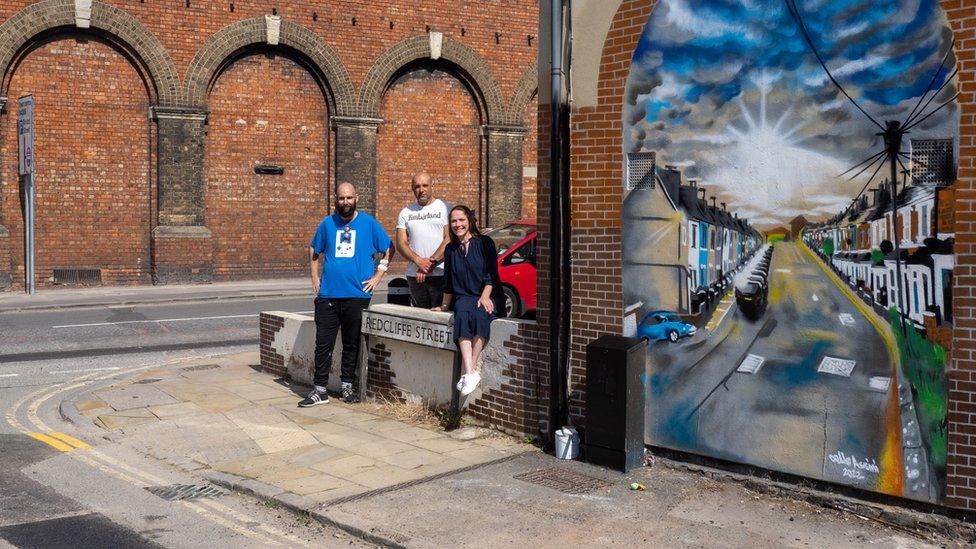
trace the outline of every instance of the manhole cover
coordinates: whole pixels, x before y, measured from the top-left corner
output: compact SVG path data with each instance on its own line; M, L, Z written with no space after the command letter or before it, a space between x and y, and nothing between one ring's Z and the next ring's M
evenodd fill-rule
M184 371L198 371L214 369L219 368L219 365L215 364L205 364L203 365L199 365L187 367L182 369Z
M551 488L567 494L572 494L576 495L589 493L596 490L611 487L611 483L607 481L560 468L552 467L518 474L513 477L516 479Z
M148 379L144 379L134 382L134 384L149 384L161 381L161 379L157 378L146 378Z
M210 484L194 485L189 485L177 484L175 485L146 487L146 490L163 499L169 501L189 500L202 498L217 497L226 494L227 492Z

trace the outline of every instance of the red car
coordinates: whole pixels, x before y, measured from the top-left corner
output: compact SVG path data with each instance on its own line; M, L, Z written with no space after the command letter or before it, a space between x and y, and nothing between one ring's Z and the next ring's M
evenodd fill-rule
M523 220L492 229L487 233L494 241L498 251L498 262L500 278L502 282L506 300L506 315L511 318L521 317L535 311L537 295L536 280L536 242L538 234L534 220Z

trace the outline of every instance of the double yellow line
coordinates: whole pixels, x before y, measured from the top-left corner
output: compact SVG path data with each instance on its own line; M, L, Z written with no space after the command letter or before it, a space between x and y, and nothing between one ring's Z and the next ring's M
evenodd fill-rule
M28 436L46 444L62 452L69 452L78 449L90 449L90 445L78 439L66 434L58 432L43 433L37 432L26 432Z

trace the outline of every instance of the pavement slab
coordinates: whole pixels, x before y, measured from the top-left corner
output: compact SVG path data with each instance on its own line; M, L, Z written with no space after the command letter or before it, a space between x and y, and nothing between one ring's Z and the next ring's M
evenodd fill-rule
M179 402L171 396L150 385L128 385L128 386L112 388L95 392L94 394L112 408L118 411L170 404L175 404Z

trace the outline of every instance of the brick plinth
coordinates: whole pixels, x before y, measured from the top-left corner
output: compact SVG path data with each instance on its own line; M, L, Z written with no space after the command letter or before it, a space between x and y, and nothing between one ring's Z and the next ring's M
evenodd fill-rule
M201 282L209 282L213 280L213 241L211 232L204 226L161 226L156 227L153 232L153 248L154 262L153 279L155 284L171 284Z
M284 320L281 316L271 313L262 312L259 316L259 341L260 363L263 370L282 377L288 377L288 372L284 357L276 352L273 346L276 334L281 330L284 325Z

